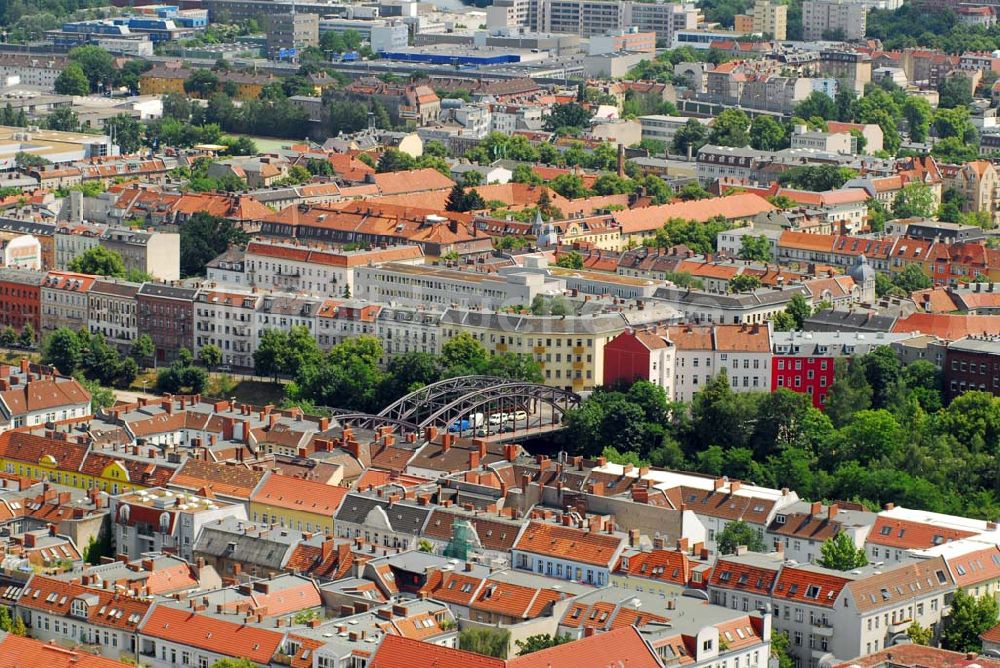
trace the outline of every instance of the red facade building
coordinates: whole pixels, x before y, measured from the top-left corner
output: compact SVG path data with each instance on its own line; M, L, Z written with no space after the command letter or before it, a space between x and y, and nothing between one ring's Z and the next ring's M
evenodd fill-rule
M45 278L45 273L19 269L0 268L0 328L11 327L19 333L29 323L37 335L41 327L40 319L41 285Z
M155 283L145 283L137 294L137 328L139 332L149 334L155 346L155 359L159 363L172 361L181 347L193 350L194 338L194 300L198 290L192 288L178 287Z

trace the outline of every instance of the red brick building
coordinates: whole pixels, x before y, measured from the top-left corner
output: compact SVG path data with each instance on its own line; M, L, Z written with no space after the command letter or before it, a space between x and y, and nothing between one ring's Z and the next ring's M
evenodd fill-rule
M1000 336L971 336L949 344L945 354L944 381L945 394L950 400L966 391L986 391L1000 397Z
M0 329L10 326L19 332L29 323L37 334L41 329L40 316L41 285L46 277L44 273L18 269L0 268Z
M137 294L137 328L140 333L148 333L155 346L155 359L157 363L170 362L176 355L178 350L183 347L192 350L194 342L193 331L194 302L197 290L193 288L178 287L154 283L145 283Z

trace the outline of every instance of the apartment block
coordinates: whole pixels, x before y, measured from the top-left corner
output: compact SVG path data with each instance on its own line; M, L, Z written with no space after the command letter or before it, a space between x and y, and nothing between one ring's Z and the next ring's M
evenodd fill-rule
M864 39L866 33L867 7L862 3L855 0L804 0L803 5L803 36L804 40L840 39L855 41Z

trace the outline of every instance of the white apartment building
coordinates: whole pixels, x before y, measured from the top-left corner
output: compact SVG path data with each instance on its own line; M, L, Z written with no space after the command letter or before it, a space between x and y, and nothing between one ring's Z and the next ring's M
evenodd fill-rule
M684 126L692 118L679 116L655 115L647 115L638 117L641 126L642 140L648 139L662 141L670 145L678 129ZM710 125L714 119L708 118L699 118L695 120L706 126Z
M317 311L315 334L320 348L326 351L347 339L363 335L375 335L375 321L382 306L354 300L346 301L329 299L322 302Z
M193 544L204 525L222 518L230 517L246 521L248 516L244 505L157 488L126 493L113 497L110 505L116 552L127 555L130 559L138 558L145 553L168 551L193 564Z
M375 321L374 334L381 344L387 358L394 355L411 352L424 352L434 354L440 354L442 339L440 328L444 311L410 307L394 307L382 307Z
M950 542L982 535L992 536L1000 545L1000 535L994 522L906 508L888 504L885 510L880 512L866 540L865 549L870 561L885 563L899 563L911 557L910 550L924 550Z
M272 243L264 241L252 241L248 244L244 257L244 266L249 285L267 289L285 290L293 292L305 292L325 297L350 297L354 290L354 273L357 267L368 265L377 266L389 262L404 264L424 264L423 253L418 246L405 245L372 250L347 251L330 248L316 248L293 244Z
M724 370L734 391L768 391L770 387L771 371L770 333L768 325L725 325L709 326L685 325L670 327L667 334L676 347L674 370L674 394L677 401L690 401L696 392L700 391L711 378Z
M495 275L446 268L390 263L379 267L371 266L358 267L356 271L357 298L394 305L452 307L477 307L491 309L515 305L529 306L535 296L561 294L565 284L547 278L543 275L524 272L513 273L500 277Z
M805 0L802 7L803 19L803 40L820 40L834 33L840 33L845 40L856 41L864 39L866 32L866 25L868 9L864 3L853 0Z
M276 293L267 293L260 298L254 318L253 337L253 350L259 347L262 335L268 330L274 329L284 332L288 332L294 327L305 327L312 337L316 337L316 315L322 304L322 300L318 297L306 295L296 295Z
M97 279L87 294L88 302L88 328L91 334L101 334L109 345L115 346L121 351L126 351L138 335L136 313L137 305L136 296L142 284L110 279Z
M0 79L6 79L10 77L18 77L20 85L50 91L54 90L55 82L65 67L67 60L65 56L59 56L28 54L6 53L0 55Z
M231 366L245 368L254 368L253 354L256 339L255 313L261 299L259 294L218 289L205 289L199 291L195 299L194 308L194 353L196 358L202 348L211 344L217 346L222 352L222 364Z
M67 327L75 331L85 329L88 324L88 293L97 278L89 275L70 272L51 271L42 283L40 292L41 310L41 336L61 327Z

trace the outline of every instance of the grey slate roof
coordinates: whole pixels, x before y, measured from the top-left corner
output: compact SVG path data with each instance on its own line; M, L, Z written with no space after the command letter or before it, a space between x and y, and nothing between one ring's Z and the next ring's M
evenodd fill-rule
M420 535L430 513L433 508L428 506L418 506L403 502L396 502L390 507L385 499L357 494L348 494L342 503L335 517L335 522L346 522L354 524L363 524L370 511L376 507L380 507L385 511L394 532L415 535Z

